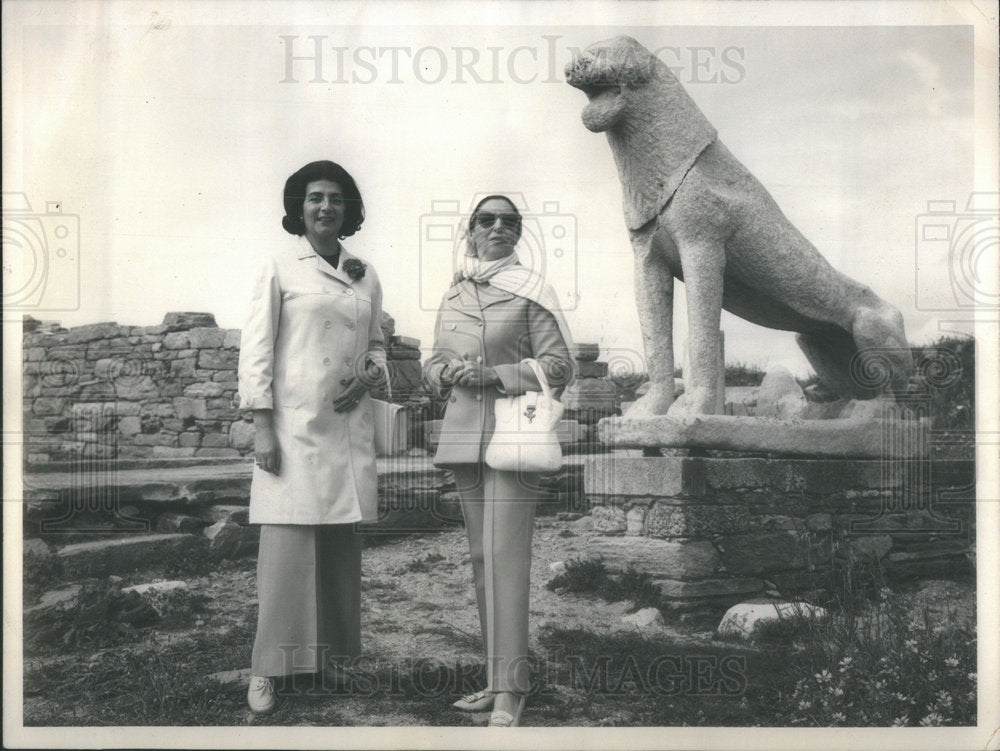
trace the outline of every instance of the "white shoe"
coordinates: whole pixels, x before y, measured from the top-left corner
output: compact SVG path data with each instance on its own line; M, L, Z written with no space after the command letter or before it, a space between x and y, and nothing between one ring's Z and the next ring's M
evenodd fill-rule
M495 694L484 691L480 691L463 697L451 705L461 711L472 712L479 712L491 709L494 703Z
M520 726L520 718L525 706L526 698L525 693L519 696L518 704L513 715L505 711L493 709L488 723L488 727L516 727Z
M256 713L265 713L271 710L275 704L274 686L271 678L255 676L251 676L247 695L247 699L250 709Z

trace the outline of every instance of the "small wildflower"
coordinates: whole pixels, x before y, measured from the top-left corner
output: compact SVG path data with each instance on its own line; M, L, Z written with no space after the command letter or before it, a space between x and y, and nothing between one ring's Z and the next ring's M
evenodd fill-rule
M840 712L836 712L831 715L831 724L841 723L846 722L846 715Z
M957 657L949 657L944 661L947 666L954 668L959 666L960 662Z
M971 672L967 674L967 678L974 683L977 681L977 673L975 672Z
M838 698L844 695L844 691L842 688L838 687L833 690L833 695Z
M936 705L943 709L951 709L953 702L951 695L946 691L942 690L937 693L936 698Z
M893 692L893 698L901 702L905 702L909 699L903 694L899 692L895 692L894 694Z
M798 708L803 711L807 710L812 707L812 702L805 700L801 700L798 704Z
M926 680L928 683L932 683L936 681L939 677L936 671L931 670L926 676Z
M914 639L908 639L903 642L905 647L912 652L917 652L917 641Z
M906 727L909 723L908 718L904 716L901 716L894 719L892 723L892 727Z
M943 722L944 718L937 712L932 712L920 720L920 725L925 727L934 726L940 726Z
M821 673L814 674L815 679L820 683L824 683L829 682L832 678L832 674L828 670L824 669Z

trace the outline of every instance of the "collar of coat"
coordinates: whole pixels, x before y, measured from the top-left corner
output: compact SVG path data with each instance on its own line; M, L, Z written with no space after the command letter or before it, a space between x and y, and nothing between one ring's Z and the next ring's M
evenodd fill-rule
M516 297L513 293L508 292L488 284L479 285L468 279L463 279L453 286L446 295L446 299L450 307L458 311L482 319L482 311L489 306L508 301Z
M349 286L356 282L342 270L346 259L356 259L357 257L347 252L343 245L338 242L340 248L339 263L338 268L335 268L320 255L303 235L300 239L299 253L297 257L300 262L313 264L316 270Z

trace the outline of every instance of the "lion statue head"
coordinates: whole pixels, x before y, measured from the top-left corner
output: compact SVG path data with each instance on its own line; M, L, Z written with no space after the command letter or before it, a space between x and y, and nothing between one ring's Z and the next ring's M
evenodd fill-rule
M605 132L617 164L623 188L624 213L629 229L637 229L654 219L673 194L699 154L716 139L717 133L667 66L631 37L620 36L590 45L584 54L570 62L565 68L566 82L586 93L589 100L582 113L583 124L593 132Z

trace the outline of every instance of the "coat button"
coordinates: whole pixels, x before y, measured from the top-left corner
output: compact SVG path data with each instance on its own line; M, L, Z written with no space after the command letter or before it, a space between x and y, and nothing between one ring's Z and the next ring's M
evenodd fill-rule
M331 328L332 324L333 323L329 320L325 320L327 321L324 321L324 328L328 329Z
M478 320L476 325L479 327L480 327L484 326L484 322L482 320Z
M349 287L345 290L345 294L349 296L353 295L354 293L353 289Z
M476 359L477 362L482 363L483 361L483 360L482 356L477 356Z
M455 323L450 323L448 326L449 330L453 330L452 331L456 330L456 326L457 327Z
M347 329L352 330L356 329L355 328L355 323L350 321L345 324Z
M457 397L453 396L450 397L450 402L454 403L455 402L457 401Z
M327 357L323 359L323 363L325 366L329 366L331 363L331 359L328 357Z
M482 399L482 394L476 394L476 399L477 401L481 401Z
M343 359L344 364L350 366L353 362L352 358L347 357Z

